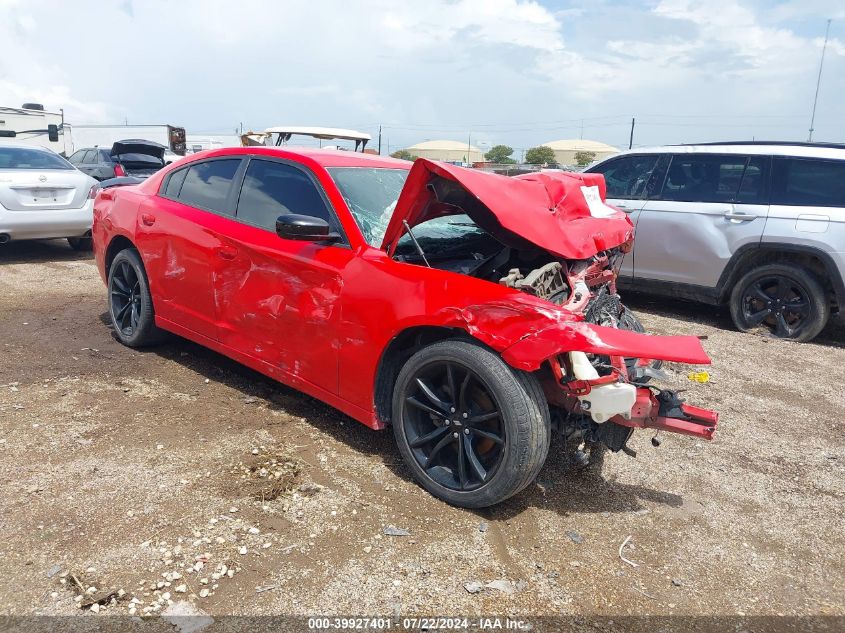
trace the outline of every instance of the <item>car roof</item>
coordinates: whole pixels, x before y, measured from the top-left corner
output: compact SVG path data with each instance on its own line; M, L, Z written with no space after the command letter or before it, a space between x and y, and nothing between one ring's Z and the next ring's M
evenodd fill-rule
M37 145L33 145L22 143L14 143L0 142L0 148L27 149L42 150L54 154L58 154L54 150L50 148Z
M657 153L682 154L708 153L731 154L786 156L813 158L824 158L845 160L845 144L772 141L731 141L729 142L708 142L697 144L690 144L670 145L636 148L624 151L609 158L630 154Z
M202 155L214 156L233 155L261 155L287 157L292 155L305 157L312 160L323 167L362 167L377 168L410 169L412 162L383 156L350 151L307 148L302 148L283 146L277 147L249 146L247 147L234 147L209 150L207 155L203 152L192 155L198 157Z

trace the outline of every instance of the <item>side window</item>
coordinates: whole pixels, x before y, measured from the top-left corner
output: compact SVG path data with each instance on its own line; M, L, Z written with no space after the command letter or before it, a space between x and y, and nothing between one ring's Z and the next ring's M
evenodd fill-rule
M776 158L773 165L773 179L772 204L800 206L845 207L845 161L793 158Z
M112 163L110 152L106 150L100 150L97 162L102 163Z
M80 164L85 153L85 150L79 150L71 155L68 160L75 165Z
M735 202L749 204L768 204L768 166L770 161L770 157L760 156L754 156L749 159L748 164L743 175L738 194Z
M275 232L276 219L281 215L291 213L318 217L323 219L331 225L334 231L338 228L317 187L307 174L293 166L276 162L252 159L247 170L238 202L237 215L238 219Z
M179 195L179 200L185 204L220 213L230 214L230 209L226 206L234 177L241 162L241 158L214 160L196 164L188 168Z
M698 155L677 155L673 156L661 197L664 200L698 202L731 202L735 201L748 160L746 156L729 155L729 156L702 154Z
M607 197L619 199L641 199L647 195L647 187L660 155L652 154L650 155L643 155L623 156L609 161L590 170L591 172L604 174L607 186Z
M168 178L164 189L161 193L163 196L174 199L178 198L188 172L187 168L174 171Z
M81 162L85 164L91 164L97 162L96 157L96 150L87 150L82 158Z

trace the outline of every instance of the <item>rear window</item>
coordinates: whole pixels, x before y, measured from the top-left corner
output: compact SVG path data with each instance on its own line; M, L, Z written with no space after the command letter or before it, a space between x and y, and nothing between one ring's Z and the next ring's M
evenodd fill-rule
M234 178L242 159L224 159L205 162L191 166L188 170L179 194L179 200L185 204L221 213L232 214L227 205L228 198Z
M163 162L157 158L146 154L132 153L127 153L118 155L119 160L123 163L148 163L152 166L162 166Z
M168 177L165 188L162 194L166 197L175 199L179 197L180 192L189 169L182 169L174 172Z
M33 148L22 148L0 147L0 169L65 170L71 170L75 168L63 158L48 150Z
M841 161L776 157L774 160L772 184L772 204L796 206L845 207L845 161Z

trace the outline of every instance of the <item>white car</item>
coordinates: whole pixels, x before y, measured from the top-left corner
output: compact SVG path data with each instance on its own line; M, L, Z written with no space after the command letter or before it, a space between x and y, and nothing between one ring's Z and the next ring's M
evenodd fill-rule
M78 170L66 160L49 149L37 147L3 143L0 147L0 245L16 240L67 238L71 247L77 250L90 250L93 203L98 184L96 180Z

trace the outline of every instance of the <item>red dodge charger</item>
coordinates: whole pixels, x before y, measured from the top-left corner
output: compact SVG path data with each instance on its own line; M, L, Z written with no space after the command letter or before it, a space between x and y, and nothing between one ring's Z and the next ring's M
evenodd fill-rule
M543 172L511 178L421 159L413 163L352 152L246 147L203 152L165 168L139 185L101 190L95 202L93 238L98 268L108 287L109 310L116 337L130 347L154 345L167 331L197 342L325 402L376 430L392 425L399 448L413 476L435 496L461 507L488 507L517 493L535 479L547 456L552 431L563 435L580 465L600 463L605 450L633 452L625 445L635 428L654 428L710 439L717 425L717 413L686 404L676 393L659 387L662 360L702 365L710 362L697 337L650 337L616 294L616 271L634 236L628 216L606 204L602 175Z

